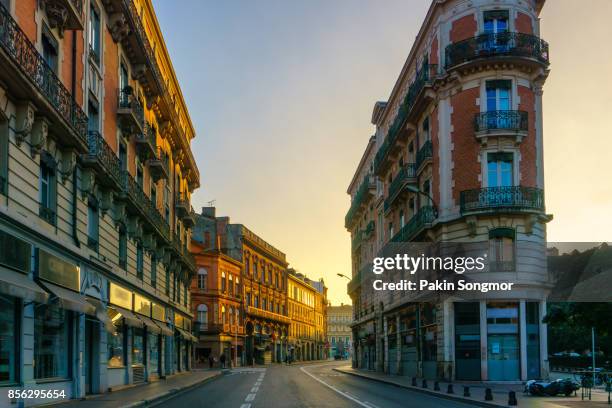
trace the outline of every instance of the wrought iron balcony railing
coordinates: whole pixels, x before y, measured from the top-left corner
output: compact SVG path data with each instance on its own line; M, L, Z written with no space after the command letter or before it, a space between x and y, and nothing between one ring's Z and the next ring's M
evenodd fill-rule
M351 206L345 217L345 227L348 228L352 223L358 214L362 206L369 197L370 197L375 186L371 176L366 176L356 192L351 204Z
M157 151L157 147L156 132L154 127L150 123L145 123L143 127L141 132L137 132L135 139L137 152L141 160L145 161L155 156Z
M479 113L475 115L474 125L476 132L487 132L501 130L508 130L518 132L528 132L528 113L524 111L512 110L497 110L495 111L491 111Z
M547 43L536 36L528 34L515 32L502 32L498 33L487 33L452 44L448 45L445 50L446 58L446 68L447 70L467 62L479 59L495 57L517 57L530 59L545 65L549 65L549 47Z
M161 147L157 147L156 154L148 160L150 174L155 182L161 179L168 179L169 175L169 158L167 154L163 151Z
M99 181L102 185L119 189L121 185L121 173L119 160L117 156L107 143L102 135L96 131L89 131L87 140L88 142L88 153L81 156L84 166L92 167L100 174Z
M384 208L385 212L389 210L393 204L393 203L403 190L406 185L411 182L416 183L416 172L417 168L415 163L411 163L403 166L395 177L390 184L387 197L384 203Z
M432 158L433 154L433 148L431 140L427 140L421 147L418 151L416 155L416 167L417 171L419 170L425 161Z
M83 148L86 144L87 132L87 117L83 111L46 61L12 17L4 5L0 2L0 47L13 63L30 82L58 116L67 125L68 131L76 138L75 143ZM2 70L9 70L9 67L2 67Z
M478 212L505 211L536 212L544 212L544 194L543 190L535 187L511 186L505 187L491 187L462 191L460 195L460 209L462 214Z
M425 206L420 208L416 215L413 216L400 230L391 240L391 242L409 242L413 239L424 229L432 223L435 219L435 209L430 206Z
M118 108L117 112L122 128L127 130L128 133L142 132L145 124L144 113L144 109L141 103L135 95L132 87L128 86L119 90Z
M190 204L189 200L187 196L184 192L181 192L176 195L175 202L175 207L177 214L178 217L181 218L185 217L190 211Z
M408 112L412 111L422 90L434 79L437 73L438 69L438 64L424 64L421 69L417 71L414 82L410 86L405 98L404 103L406 106Z

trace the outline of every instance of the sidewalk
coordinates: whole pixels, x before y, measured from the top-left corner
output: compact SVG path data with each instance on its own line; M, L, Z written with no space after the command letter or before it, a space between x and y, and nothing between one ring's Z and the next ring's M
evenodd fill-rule
M89 408L131 408L143 406L169 398L178 393L188 390L204 383L215 379L222 375L222 370L197 370L186 373L178 374L167 379L135 386L118 391L102 394L98 396L93 396L84 400L71 400L54 404L53 405L59 408L64 408L81 407L85 405Z
M447 394L449 383L440 381L439 385L440 391L434 391L434 381L428 380L426 384L427 388L423 388L423 379L417 379L417 386L412 386L412 377L387 375L382 373L356 369L349 366L334 368L335 371L416 391L431 394L441 398L450 399L466 403L473 406L492 407L508 406L510 390L515 392L518 407L558 408L579 407L612 407L607 404L608 393L598 389L592 391L592 401L582 401L580 389L575 397L535 397L523 394L524 384L491 383L487 384L480 382L458 382L452 383L454 394ZM492 391L493 401L485 401L485 389L489 387ZM469 397L464 397L464 390L465 386L469 387Z

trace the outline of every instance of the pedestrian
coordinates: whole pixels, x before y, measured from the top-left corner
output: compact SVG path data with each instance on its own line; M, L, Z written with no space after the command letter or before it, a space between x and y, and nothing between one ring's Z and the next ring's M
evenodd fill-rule
M209 368L212 369L214 364L214 358L212 354L208 356L209 364Z
M224 368L225 368L225 364L226 358L224 352L222 355L221 353L220 359L221 367Z

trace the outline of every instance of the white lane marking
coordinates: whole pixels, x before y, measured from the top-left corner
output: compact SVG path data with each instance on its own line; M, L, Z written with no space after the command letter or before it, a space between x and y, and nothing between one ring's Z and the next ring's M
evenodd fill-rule
M261 386L262 382L260 381L258 381L254 383L254 386L258 386L257 387Z
M245 399L246 402L249 402L254 400L256 395L257 394L251 393L250 394L249 393Z
M344 392L322 380L318 378L314 375L306 370L304 366L299 369L312 378L346 398L366 408L372 408L371 406L361 401L345 392ZM315 368L320 366L308 366L314 368Z
M364 403L374 408L381 408L375 404L368 401L364 401Z
M259 387L258 386L254 386L251 390L251 393L257 393L259 389Z
M243 404L239 407L242 408L250 408L251 406L251 404Z

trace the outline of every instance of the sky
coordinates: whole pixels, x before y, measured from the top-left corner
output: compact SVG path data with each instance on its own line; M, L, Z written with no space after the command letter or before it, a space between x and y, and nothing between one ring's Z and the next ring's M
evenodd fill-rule
M289 264L312 279L324 278L332 304L349 303L345 280L336 273L351 275L350 236L344 227L344 217L351 203L346 190L370 136L376 131L370 122L374 101L387 99L429 7L430 0L289 0L226 0L152 0L197 134L191 145L201 174L201 186L191 198L196 211L214 200L218 216L229 216L232 223L241 223L286 254ZM550 43L551 72L544 88L544 145L546 208L555 218L548 225L548 241L610 241L612 200L612 120L612 56L607 39L612 38L612 28L607 17L612 14L612 0L589 0L589 7L576 0L548 0L541 14L541 37Z

